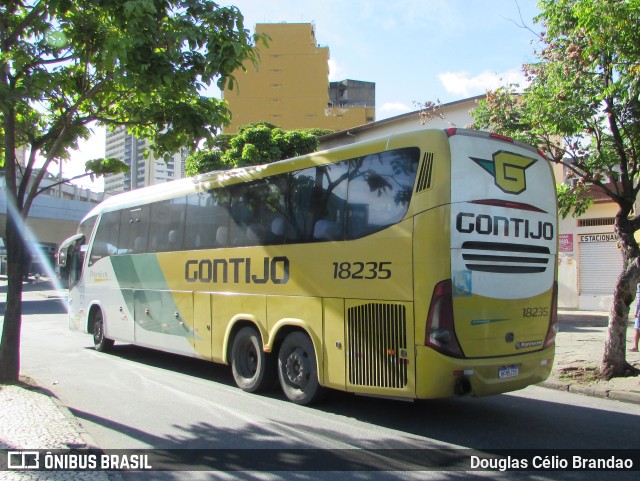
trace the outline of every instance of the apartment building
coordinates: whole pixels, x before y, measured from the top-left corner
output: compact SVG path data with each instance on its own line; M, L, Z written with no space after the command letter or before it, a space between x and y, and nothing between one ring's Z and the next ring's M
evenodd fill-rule
M105 142L105 156L116 158L126 163L130 168L130 172L105 176L105 191L108 195L166 182L184 177L184 163L189 154L186 150L174 155L166 162L163 158L158 159L149 148L148 140L138 139L131 134L127 133L126 128L121 126L112 131L107 131Z
M340 130L375 121L375 83L352 80L329 82L329 47L318 45L313 23L281 23L277 24L256 24L255 32L269 36L268 48L259 44L259 65L248 64L245 71L234 72L239 85L235 90L222 92L228 104L232 115L232 123L224 128L225 133L235 133L240 126L259 121L267 121L286 130L313 128Z

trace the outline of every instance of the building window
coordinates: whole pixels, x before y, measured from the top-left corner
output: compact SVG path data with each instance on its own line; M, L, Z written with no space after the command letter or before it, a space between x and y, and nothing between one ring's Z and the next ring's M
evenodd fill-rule
M608 218L598 218L578 219L578 227L587 227L604 226L615 225L615 217L610 217Z

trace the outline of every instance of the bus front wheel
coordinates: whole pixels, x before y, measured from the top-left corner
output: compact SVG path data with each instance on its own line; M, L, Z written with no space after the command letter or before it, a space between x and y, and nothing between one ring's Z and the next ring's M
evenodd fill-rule
M320 400L325 395L325 389L319 384L317 366L314 348L311 339L304 333L297 331L289 334L284 340L280 348L278 356L278 373L281 386L287 398L296 404L307 405Z
M105 337L104 322L102 311L100 309L96 309L92 317L92 328L95 350L101 352L106 352L110 350L114 345L114 341Z
M247 392L255 392L267 390L274 387L275 383L275 363L272 355L265 353L262 347L260 336L256 330L250 327L243 327L236 335L233 341L231 355L231 361L233 377L238 387Z

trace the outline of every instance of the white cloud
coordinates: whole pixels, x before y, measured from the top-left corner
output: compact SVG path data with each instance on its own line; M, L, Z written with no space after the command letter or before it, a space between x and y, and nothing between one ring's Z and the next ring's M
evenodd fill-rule
M468 97L481 94L489 90L493 90L499 87L512 83L519 83L521 86L525 84L525 79L520 69L514 69L500 73L485 71L472 77L467 71L455 72L447 72L439 74L438 78L443 86L449 93L458 95L462 97Z
M342 68L335 60L329 59L328 63L329 65L329 81L338 81L346 79L346 69Z
M379 114L381 118L385 118L405 113L416 110L416 108L405 104L400 102L387 102L377 109Z

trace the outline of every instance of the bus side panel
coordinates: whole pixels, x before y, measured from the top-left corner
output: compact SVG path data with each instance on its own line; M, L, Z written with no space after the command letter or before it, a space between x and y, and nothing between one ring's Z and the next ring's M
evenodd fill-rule
M323 341L321 337L323 330L323 312L322 299L317 297L270 296L267 296L267 320L269 335L269 346L272 348L277 333L282 327L290 325L299 327L305 330L312 340L315 350L317 366L322 366L323 356ZM320 368L318 373L321 384L324 384L324 371Z
M110 339L130 343L134 343L134 317L133 313L134 297L134 289L125 289L97 287L92 289L87 289L87 293L93 291L93 295L89 299L101 299L100 305L103 311L105 327L105 336Z
M135 312L135 342L139 345L163 350L169 352L191 356L195 356L193 330L193 294L189 292L177 292L139 289L134 292Z
M324 372L325 386L343 390L345 389L346 351L345 344L344 304L344 300L336 298L323 298L324 324L324 349L323 353L324 361Z
M194 295L193 315L194 345L196 357L211 361L212 359L212 302L210 293L200 293L196 292Z
M212 361L230 363L232 359L227 359L227 352L230 351L232 341L231 336L232 331L237 323L249 322L258 329L264 343L267 339L266 318L266 299L264 295L237 294L226 294L211 294L211 310L212 314L211 333L212 347L211 345Z
M361 239L347 241L249 247L233 249L217 249L157 254L158 261L161 271L158 276L165 281L168 289L178 291L208 291L262 295L272 295L339 298L348 293L348 297L361 298L376 297L387 300L410 300L412 296L411 274L412 270L411 243L412 220L408 219ZM155 269L152 265L138 263L141 269ZM148 288L161 288L154 285L144 285Z
M449 258L450 254L450 233L449 228L450 208L447 204L417 215L414 219L414 287L415 291L416 341L419 345L424 345L426 330L426 323L434 287L441 281L450 278L451 274ZM422 372L417 375L424 375Z

